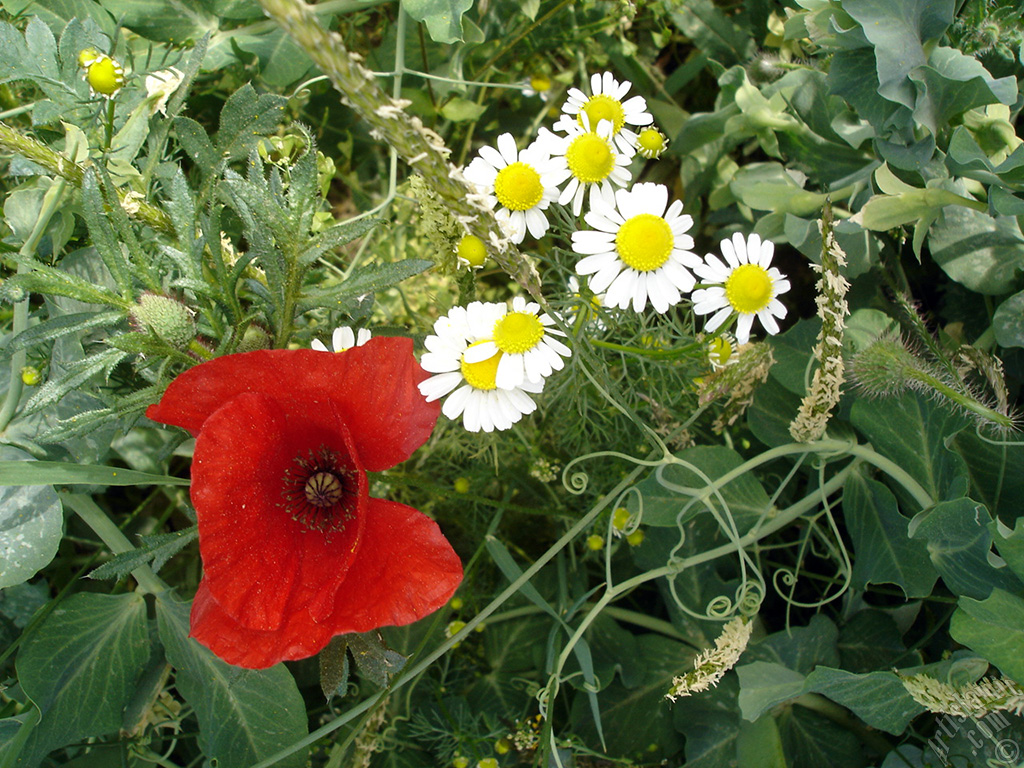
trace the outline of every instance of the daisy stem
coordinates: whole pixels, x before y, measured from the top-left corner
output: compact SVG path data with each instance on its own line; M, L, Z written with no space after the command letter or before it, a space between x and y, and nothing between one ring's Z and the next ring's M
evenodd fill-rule
M62 494L63 500L93 531L110 550L114 555L134 551L135 548L123 533L100 508L90 496L82 494ZM156 594L166 591L168 587L153 571L149 565L143 565L131 571L141 592Z
M670 350L642 348L597 340L592 340L591 344L596 347L608 349L625 353L630 353L658 359L670 359L687 356L701 348L702 344L698 342L694 342Z
M104 149L109 151L111 147L113 132L115 112L115 102L113 97L108 99L104 129Z

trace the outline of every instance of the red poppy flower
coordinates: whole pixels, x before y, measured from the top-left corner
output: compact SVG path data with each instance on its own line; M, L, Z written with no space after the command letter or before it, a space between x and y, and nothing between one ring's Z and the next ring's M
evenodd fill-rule
M192 606L190 634L228 663L262 669L282 660L303 658L319 652L334 635L414 622L444 605L462 579L461 563L435 523L417 510L396 502L368 497L367 471L383 471L404 460L429 437L439 414L437 403L427 403L416 387L427 376L413 357L411 340L381 337L338 354L307 350L264 350L221 357L199 365L177 377L147 414L153 420L182 427L197 436L192 469L191 497L197 513L204 574Z

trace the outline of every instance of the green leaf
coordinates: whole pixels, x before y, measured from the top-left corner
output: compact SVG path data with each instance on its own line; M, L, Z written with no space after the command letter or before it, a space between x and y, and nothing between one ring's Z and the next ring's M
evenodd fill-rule
M948 443L964 458L970 477L970 496L984 503L994 516L1011 520L1020 515L1020 500L1024 498L1024 446L1011 442L994 442L978 435L972 426L956 433Z
M308 265L329 251L349 243L365 235L385 220L376 218L363 218L355 221L347 222L332 226L318 233L311 241L307 249L299 258L299 265Z
M1024 269L1024 236L1015 217L1004 216L993 218L989 214L958 206L947 207L931 227L929 234L930 249L933 257L950 278L975 292L992 295L1007 293L1016 288L1020 271Z
M468 122L478 120L487 109L486 105L480 104L471 100L459 97L455 97L446 102L441 109L441 114L444 118L453 122Z
M818 713L800 706L782 708L776 719L782 738L789 765L807 767L828 766L832 768L862 768L865 764L860 739L847 729L834 723Z
M180 694L194 709L200 727L199 745L207 759L216 760L219 768L246 768L295 743L307 735L306 708L291 673L282 663L265 670L246 670L226 664L189 637L189 604L175 601L168 593L158 594L156 605L159 634L169 662L176 671L175 684ZM304 751L300 750L274 764L286 768L303 768L307 762Z
M953 20L954 0L904 0L896 4L888 0L845 0L842 9L860 24L864 34L874 47L880 96L913 109L917 100L917 94L909 76L911 72L927 63L925 43L940 38Z
M685 751L687 768L736 768L738 739L742 725L737 702L739 690L736 675L727 674L718 686L697 696L682 698L671 705L676 729L686 735Z
M296 43L293 38L282 30L274 30L269 33L258 35L236 35L232 37L239 49L258 56L262 77L270 86L283 89L296 82L313 66L313 62L303 48Z
M1018 517L1015 524L1015 528L1011 529L996 519L990 529L995 532L994 541L1000 555L1018 578L1024 581L1024 517Z
M917 515L911 523L909 530L912 538L926 542L930 558L948 588L956 594L979 599L985 599L994 588L1014 590L1022 589L1022 583L1005 567L997 569L991 564L989 556L992 545L992 536L989 529L991 518L985 506L966 497L942 503Z
M755 437L770 448L792 443L792 437L789 432L789 425L798 413L802 398L787 389L772 376L757 389L752 405L747 409L746 418L748 426Z
M153 571L157 572L165 563L198 536L198 528L196 526L173 533L142 536L142 546L114 556L111 560L87 574L88 579L122 579L141 566L151 564Z
M743 464L744 459L737 453L723 446L699 446L684 450L675 456L682 463L671 463L658 468L637 486L644 499L642 523L653 526L676 527L698 515L713 510L717 517L734 520L739 535L744 535L770 508L772 501L753 473L742 473L732 479L714 493L708 491L709 483L723 477Z
M63 376L50 379L30 398L25 407L25 414L37 412L57 403L64 396L98 374L103 373L106 380L115 366L126 357L126 353L116 349L108 349L77 361L68 367Z
M744 166L736 173L729 185L734 195L746 205L756 210L779 212L801 216L807 216L820 211L828 194L804 190L785 169L780 163L753 163Z
M904 732L911 721L926 710L908 694L900 679L894 673L877 671L864 674L859 674L823 666L818 668L807 677L806 691L819 693L849 709L870 726L898 736Z
M980 654L1000 669L1006 677L1016 680L1024 679L1024 656L1020 653L1024 644L1024 599L1001 589L994 589L986 599L979 601L966 596L960 598L958 608L951 619L950 632L952 638Z
M803 675L807 675L818 665L836 666L840 662L837 649L838 631L834 623L822 614L815 614L806 626L789 628L775 633L750 646L743 656L744 661L749 662L757 660L780 664Z
M56 554L62 537L63 516L61 503L53 488L46 484L29 484L8 479L9 472L16 476L22 467L37 464L28 453L9 446L0 446L0 492L0 589L11 587L26 581L51 562Z
M1024 291L1013 295L1001 303L994 313L993 320L993 328L997 343L1003 347L1024 347Z
M207 3L196 0L99 0L105 9L125 27L142 36L154 41L171 43L179 46L202 35L209 30L216 30L218 20L206 10Z
M946 438L962 429L966 423L964 418L916 394L906 394L900 397L889 397L872 400L857 400L851 410L851 421L868 439L876 451L892 461L915 479L934 501L962 497L967 489L967 471L963 459L945 446ZM916 514L921 508L899 484L893 483L893 488L902 508Z
M767 710L779 704L799 696L804 692L804 675L780 664L761 661L756 661L735 667L740 683L739 706L744 720L755 721Z
M54 749L83 739L100 736L116 731L121 726L123 711L133 691L135 682L150 655L145 602L139 593L112 595L80 593L69 597L26 636L17 658L17 669L21 687L42 713L41 721L30 737L22 756L23 762L30 765Z
M17 350L30 348L39 344L66 336L75 335L94 328L113 325L123 318L123 312L85 312L53 316L34 325L10 339L0 354L4 359Z
M414 20L426 23L429 35L434 42L443 43L454 43L464 40L462 20L463 14L471 8L474 0L402 0L401 6Z
M870 584L892 583L899 586L908 599L929 597L938 576L929 558L928 549L924 541L911 539L908 533L909 520L899 513L896 499L886 486L859 473L852 473L844 486L843 511L855 555L851 584L858 589L864 589Z
M950 124L954 118L973 108L994 103L1013 104L1017 96L1017 84L1014 76L994 79L978 60L955 49L946 47L937 47L930 54L928 64L912 71L907 76L918 85L919 92L914 111L915 119L930 130L933 136Z
M858 610L841 628L837 647L840 653L840 667L850 671L864 673L879 669L891 668L899 663L906 665L906 660L913 657L913 653L908 653L895 620L888 613L873 609Z
M776 720L772 717L763 717L754 722L741 722L737 744L737 764L741 766L756 765L760 768L788 768L788 764L785 756L780 734Z
M287 97L270 94L258 95L253 87L247 83L229 96L221 112L216 142L220 155L231 159L246 156L267 135L273 132L282 120L284 107L287 102Z
M342 283L328 287L307 289L298 302L298 311L303 311L315 307L325 307L332 308L350 303L352 299L391 287L408 278L421 273L433 266L433 261L419 259L406 259L401 261L378 264L372 264L354 271L352 275Z
M107 467L85 464L73 464L69 462L34 462L28 463L1 461L0 466L0 485L188 485L188 478L153 474L115 467Z
M357 668L362 676L381 688L386 688L393 676L402 670L408 660L405 656L387 646L378 632L352 633L344 636Z
M204 176L215 171L221 165L222 160L213 145L205 129L197 122L189 118L181 117L176 117L173 121L174 130L179 142L195 163L196 167Z
M702 52L712 59L727 67L748 60L754 46L750 34L736 24L736 20L741 20L744 15L728 16L710 0L679 0L668 5L672 20L679 30L693 42L695 50Z
M347 693L349 674L349 667L346 636L341 635L333 638L323 650L318 655L320 674L320 681L321 689L329 703L334 696L344 697Z

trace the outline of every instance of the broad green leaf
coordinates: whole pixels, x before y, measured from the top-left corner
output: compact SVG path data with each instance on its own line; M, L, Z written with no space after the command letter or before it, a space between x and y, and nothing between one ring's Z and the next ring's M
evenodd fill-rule
M704 53L710 58L726 66L747 61L753 48L753 42L748 32L737 25L736 21L743 21L743 15L729 16L709 0L680 0L669 5L672 20L679 30L694 43L695 49Z
M412 18L426 24L429 35L434 42L443 43L455 43L464 39L462 19L463 14L471 8L474 0L402 0L401 6Z
M905 394L901 396L856 401L851 410L851 421L867 438L875 450L906 472L919 483L934 502L963 496L967 489L967 473L965 463L959 455L945 447L945 439L962 429L966 422L964 418L953 412L916 394ZM900 484L894 482L890 485L905 512L916 514L921 508Z
M862 768L865 764L860 739L850 731L815 712L800 706L783 708L776 718L789 765L813 767L824 766L831 768Z
M401 671L408 659L404 656L386 645L378 632L356 633L346 635L349 650L361 675L379 687L385 689L393 675Z
M776 720L771 716L759 718L756 722L741 722L737 743L737 764L741 766L756 765L760 768L788 768L781 737Z
M344 697L347 693L349 676L348 646L345 635L334 637L318 655L321 690L329 703L334 696Z
M1007 293L1016 288L1019 272L1024 269L1024 238L1016 218L1005 216L994 218L987 213L960 206L952 206L945 209L940 217L932 224L929 234L930 249L933 257L950 278L975 292L992 295Z
M807 692L817 692L849 709L870 726L898 736L904 732L911 721L925 710L907 692L901 681L894 673L878 671L862 674L821 666L807 677L805 688Z
M736 674L727 674L717 687L694 696L679 699L670 705L676 729L686 736L685 752L687 768L737 768L738 737L743 723L739 715L738 702L739 689Z
M146 624L146 606L140 593L110 595L79 593L69 597L26 636L17 656L17 671L22 688L43 714L22 755L23 762L30 765L54 749L84 739L114 732L121 726L123 711L134 689L135 682L151 653Z
M880 96L913 109L918 95L909 77L911 72L927 63L926 43L938 39L953 21L954 0L907 0L897 3L886 0L845 0L842 9L860 24L864 34L874 47Z
M682 463L672 463L659 467L637 486L644 499L642 523L655 526L675 527L700 514L711 512L722 519L734 521L739 535L743 535L770 510L771 500L753 473L742 473L713 492L708 490L710 484L742 465L744 460L739 454L724 446L699 446L684 450L675 456Z
M752 722L757 720L765 711L777 705L801 695L804 691L805 676L780 664L761 661L755 661L748 664L737 665L736 670L740 683L739 706L744 719Z
M837 648L838 630L833 622L822 614L815 614L806 626L789 628L775 633L751 645L743 655L744 662L761 661L779 664L803 675L808 675L817 665L836 666L840 662Z
M1017 83L1014 77L993 78L978 59L951 48L940 46L931 51L927 65L914 70L907 75L918 85L919 91L914 116L917 121L929 128L933 135L948 126L954 118L973 108L994 103L1013 104L1017 96Z
M802 398L787 389L772 376L757 389L752 405L747 409L746 416L747 424L755 437L770 448L792 443L792 437L789 432L789 426L798 413Z
M479 119L487 109L487 107L474 101L463 98L457 97L445 103L441 110L441 115L446 119L455 122L467 122Z
M880 95L875 54L871 47L837 51L833 57L829 68L828 79L830 91L846 100L856 111L859 116L869 121L878 136L888 135L893 129L894 125L912 127L913 123L910 108L893 102Z
M909 519L901 515L895 498L886 486L859 473L853 473L844 486L843 511L853 548L854 562L851 584L858 589L865 589L870 584L892 583L898 586L909 599L930 596L938 575L929 558L928 549L924 541L911 539L908 533Z
M291 673L281 664L265 670L246 670L225 663L189 637L189 604L175 601L168 593L159 594L156 605L159 634L169 662L176 670L175 684L182 697L194 708L200 727L199 744L208 759L215 760L220 768L246 768L295 743L307 734L306 710ZM302 768L306 763L306 755L300 750L275 764L287 768Z
M655 762L672 754L681 747L681 740L673 726L671 708L665 701L665 695L671 687L673 677L692 669L693 651L686 645L655 634L648 634L637 637L638 650L645 667L643 679L639 685L628 689L616 680L601 691L599 698L601 721L615 725L604 733L609 754L623 755L643 753L646 760ZM588 694L580 690L573 701L571 717L575 731L586 739L598 742ZM660 749L647 753L647 747L656 743Z
M217 19L207 11L207 4L198 0L99 0L102 4L121 25L150 40L171 43L179 46L202 36L205 32L217 29Z
M756 210L779 212L802 216L806 216L820 212L828 194L804 190L785 169L780 163L753 163L744 166L737 172L730 183L730 188L733 194L746 205Z
M995 441L979 436L973 426L969 426L953 436L950 444L963 458L966 463L970 478L970 496L984 503L994 516L1011 520L1020 515L1020 500L1024 498L1024 447L1011 440L1007 442Z
M989 556L992 545L992 536L989 530L991 518L985 506L966 497L938 504L918 514L911 523L909 531L913 539L926 542L930 560L948 588L956 594L979 599L985 599L993 589L1021 590L1022 584L1007 567L997 569L990 563Z
M868 200L857 214L856 221L867 230L876 231L886 231L901 226L922 221L930 224L948 206L962 206L974 203L966 198L941 188L918 189L897 195L877 195Z
M297 81L312 67L313 63L302 47L298 45L290 35L281 30L274 30L269 33L260 35L237 35L232 38L240 49L258 56L263 79L270 85L279 88L286 88Z
M77 484L115 486L144 485L167 485L188 486L190 481L186 478L160 475L113 467L75 464L67 462L34 461L30 463L7 461L0 461L0 486L44 484L51 485L72 485Z
M205 175L215 171L221 163L221 159L214 147L205 129L198 123L190 118L182 117L175 117L173 123L174 129L179 142L195 163L198 169Z
M1001 303L994 313L993 320L993 327L997 343L1003 347L1024 347L1024 291L1013 295Z
M0 446L0 517L0 588L11 587L26 581L51 562L56 554L62 537L63 519L61 503L53 488L49 484L10 482L8 474L17 475L22 468L36 463L29 454L11 446Z
M865 673L875 670L890 668L899 663L906 665L908 659L913 659L915 654L909 653L901 637L900 631L894 619L887 613L880 610L865 609L857 612L841 628L837 645L840 655L841 663L837 665L852 672Z
M1017 577L1024 582L1024 517L1018 517L1015 524L1015 528L1011 529L1004 525L997 518L989 528L995 532L994 542L1000 555Z
M1024 655L1020 652L1024 644L1024 598L997 588L985 600L976 600L965 596L960 598L958 608L951 619L950 634L953 639L980 654L1000 669L1006 677L1016 680L1024 679Z

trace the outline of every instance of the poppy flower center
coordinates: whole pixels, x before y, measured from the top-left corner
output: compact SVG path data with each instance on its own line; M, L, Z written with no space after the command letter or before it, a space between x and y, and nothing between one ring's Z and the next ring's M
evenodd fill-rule
M750 314L758 312L765 308L773 297L773 281L767 271L759 265L747 263L736 267L725 283L726 297L734 309L741 313Z
M309 452L308 456L296 458L293 466L288 468L285 473L282 493L283 505L291 518L309 530L324 531L340 531L354 516L358 501L358 484L355 469L347 465L344 455L322 446L319 450Z

